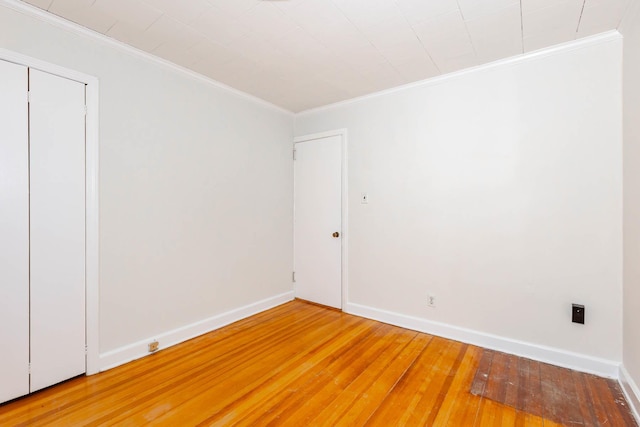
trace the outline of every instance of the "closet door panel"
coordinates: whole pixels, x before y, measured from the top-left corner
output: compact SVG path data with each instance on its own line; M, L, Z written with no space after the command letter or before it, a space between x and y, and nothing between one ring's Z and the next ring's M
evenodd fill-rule
M29 375L28 371L29 353L29 208L28 136L27 68L22 66L0 60L0 349L0 403L29 393Z
M31 69L30 74L30 203L31 257L31 391L35 391L85 372L85 203L85 85L74 81Z

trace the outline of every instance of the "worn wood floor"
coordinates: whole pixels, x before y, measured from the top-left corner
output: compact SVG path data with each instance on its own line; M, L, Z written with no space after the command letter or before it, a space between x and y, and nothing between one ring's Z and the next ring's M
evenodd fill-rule
M294 301L121 367L90 377L80 377L21 399L0 406L0 425L61 426L91 425L246 426L288 425L292 426L546 426L570 425L635 426L615 382L554 367L448 340L352 316L333 310L299 301Z

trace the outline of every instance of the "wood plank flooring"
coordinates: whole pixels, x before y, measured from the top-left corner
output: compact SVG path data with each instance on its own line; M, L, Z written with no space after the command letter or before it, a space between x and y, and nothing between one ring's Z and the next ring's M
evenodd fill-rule
M294 301L121 367L90 377L81 377L0 406L0 426L164 425L171 426L502 426L636 426L615 382L368 320L300 301Z
M471 393L514 408L521 414L530 414L564 425L577 425L588 426L611 425L634 426L634 422L619 384L614 380L602 378L539 362L484 349L481 360L471 387Z

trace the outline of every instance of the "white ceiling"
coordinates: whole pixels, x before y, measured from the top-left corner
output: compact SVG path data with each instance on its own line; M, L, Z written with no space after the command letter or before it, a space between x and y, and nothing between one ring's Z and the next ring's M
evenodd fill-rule
M282 107L295 112L386 89L617 28L631 0L231 0L24 0L26 2Z

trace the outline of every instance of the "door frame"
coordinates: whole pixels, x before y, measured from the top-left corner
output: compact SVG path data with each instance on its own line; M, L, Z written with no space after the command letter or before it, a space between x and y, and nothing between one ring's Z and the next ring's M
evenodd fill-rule
M86 84L86 101L85 164L85 303L86 315L85 319L86 337L86 376L100 372L99 359L99 82L96 77L85 74L2 48L0 48L0 59L9 62L35 69Z
M344 311L349 300L348 287L348 241L349 237L348 228L348 148L347 129L339 129L329 131L305 135L294 138L293 145L294 152L298 143L306 142L336 136L341 137L341 235L342 233L341 246L341 310ZM293 262L295 272L295 243L294 241L293 253L294 257ZM295 233L295 198L293 215L294 221L294 228L293 232ZM295 167L294 169L294 196L295 194Z

